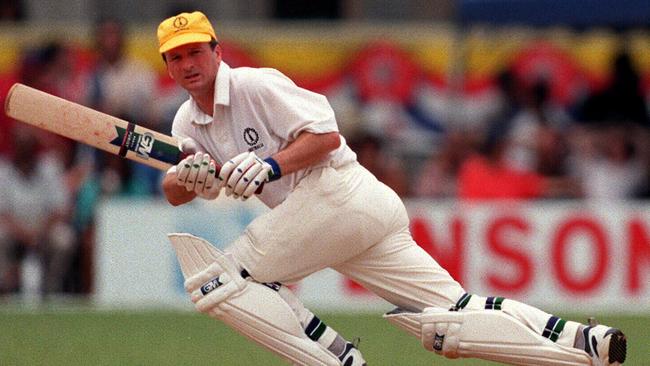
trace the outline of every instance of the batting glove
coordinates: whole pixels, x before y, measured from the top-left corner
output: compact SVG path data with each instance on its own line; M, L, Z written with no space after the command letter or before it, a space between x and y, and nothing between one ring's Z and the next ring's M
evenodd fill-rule
M226 190L226 195L232 195L236 198L240 198L245 201L252 196L264 182L268 182L279 179L281 175L279 165L271 158L264 160L260 158L253 152L248 152L240 154L226 163L222 168L218 178L225 184Z
M199 197L210 200L217 198L220 192L221 186L216 181L216 164L209 154L201 153L197 153L184 158L177 166L177 184L185 187L187 191L194 191Z

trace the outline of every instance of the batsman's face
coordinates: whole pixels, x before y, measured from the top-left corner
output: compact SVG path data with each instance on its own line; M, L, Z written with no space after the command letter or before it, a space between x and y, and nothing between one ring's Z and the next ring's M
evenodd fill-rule
M213 50L208 43L190 43L192 44L183 45L166 52L165 55L169 75L182 87L192 93L198 93L210 91L214 87L214 83L221 58L221 50L219 45Z

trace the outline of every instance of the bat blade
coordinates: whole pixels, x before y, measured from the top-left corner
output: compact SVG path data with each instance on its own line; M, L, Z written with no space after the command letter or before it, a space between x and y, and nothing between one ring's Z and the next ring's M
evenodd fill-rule
M175 138L55 96L16 82L12 87L7 95L5 103L5 112L8 116L20 121L125 158L139 162L160 170L166 170L181 161L182 155Z
M15 83L7 94L5 105L5 113L10 117L20 121L125 158L165 171L180 162L184 155L180 150L178 142L175 138L95 110L47 93L20 83ZM262 192L264 183L256 190L258 194ZM221 167L217 166L217 174Z

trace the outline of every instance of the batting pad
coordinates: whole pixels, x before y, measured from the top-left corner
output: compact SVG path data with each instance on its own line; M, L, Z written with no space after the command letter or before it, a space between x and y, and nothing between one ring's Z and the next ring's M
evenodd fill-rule
M244 279L241 275L241 270L230 254L221 252L204 239L186 233L173 233L168 236L176 252L185 280L185 288L198 310L224 322L235 330L274 353L296 365L315 366L341 366L339 359L317 343L307 337L296 315L290 307L275 290L256 282Z
M461 311L450 311L434 308L427 308L421 313L412 313L397 309L384 315L387 320L422 340L423 346L428 350L449 358L470 357L510 364L526 366L532 365L541 366L588 366L592 365L589 355L581 350L561 346L537 334L517 320L501 312L488 310L480 311L465 310Z

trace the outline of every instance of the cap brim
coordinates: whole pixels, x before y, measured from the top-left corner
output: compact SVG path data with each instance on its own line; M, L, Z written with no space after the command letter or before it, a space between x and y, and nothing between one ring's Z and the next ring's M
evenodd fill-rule
M192 43L209 42L211 41L212 37L211 35L202 33L183 33L185 34L180 34L172 38L163 44L159 47L159 51L161 54L168 51L172 49L183 45Z

